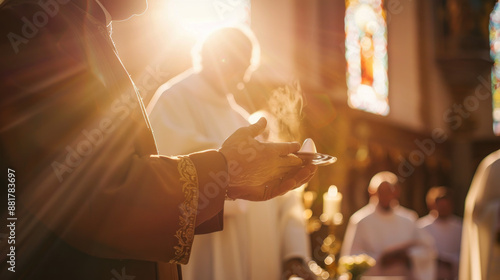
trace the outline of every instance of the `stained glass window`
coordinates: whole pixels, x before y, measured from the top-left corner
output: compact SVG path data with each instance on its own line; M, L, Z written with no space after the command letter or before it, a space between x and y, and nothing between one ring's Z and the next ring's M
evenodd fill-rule
M385 18L385 13L382 0L346 0L345 30L346 36L345 44L346 48L347 74L348 100L349 106L358 109L386 116L389 112L388 95L388 80L387 67L388 63L387 54L387 28Z
M493 130L496 135L500 135L500 6L500 2L497 2L490 16L490 23L489 27L490 39L490 53L494 63L491 74L492 88L493 112Z

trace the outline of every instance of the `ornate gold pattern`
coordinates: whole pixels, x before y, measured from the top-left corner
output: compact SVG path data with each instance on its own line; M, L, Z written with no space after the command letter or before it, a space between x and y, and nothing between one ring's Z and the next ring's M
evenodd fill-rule
M188 261L194 236L195 229L195 225L198 203L198 179L195 167L192 161L187 157L181 157L177 167L180 175L180 179L183 183L182 188L185 198L184 202L179 206L181 214L179 217L180 221L179 223L180 227L176 232L176 236L178 240L178 246L174 246L175 252L175 257L169 262L174 263L186 264Z

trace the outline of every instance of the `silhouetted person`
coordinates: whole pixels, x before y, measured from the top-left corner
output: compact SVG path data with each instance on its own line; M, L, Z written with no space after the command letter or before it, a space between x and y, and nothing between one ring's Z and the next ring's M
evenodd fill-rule
M497 150L483 159L476 171L466 198L463 225L459 274L459 280L467 280L471 279L478 280L500 279L500 268L498 264L500 263L500 150Z
M248 124L248 113L234 102L233 95L249 76L255 67L257 60L255 53L258 44L250 30L239 28L224 28L211 33L195 52L195 69L191 69L161 86L153 97L148 109L154 134L165 145L159 144L159 153L168 154L187 153L201 149L217 148L237 128ZM204 279L208 280L227 279L280 279L282 274L291 270L305 279L312 280L314 275L310 272L305 262L309 257L310 249L303 219L303 207L299 196L294 192L263 203L254 203L241 200L226 202L224 217L225 229L221 232L198 237L194 244L190 263L182 267L184 279L189 280Z
M188 262L194 234L221 230L225 195L252 200L266 200L305 183L314 172L314 168L302 167L302 162L290 153L297 151L300 145L291 143L261 143L253 139L265 129L265 121L237 131L219 149L177 157L159 156L139 94L115 52L107 27L111 20L125 19L145 10L147 2L138 0L89 0L25 1L4 0L0 5L0 115L0 143L2 166L10 178L9 193L15 197L15 206L1 208L10 219L15 242L2 242L0 279L77 279L88 280L131 279L156 279L156 261L169 262L169 279L177 278L176 264ZM239 148L253 150L252 159L240 152Z

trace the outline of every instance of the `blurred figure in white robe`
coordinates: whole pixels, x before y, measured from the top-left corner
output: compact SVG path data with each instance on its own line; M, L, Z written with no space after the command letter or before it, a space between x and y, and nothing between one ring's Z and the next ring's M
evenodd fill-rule
M476 171L466 198L463 224L462 239L462 249L460 261L459 280L493 280L500 279L500 149L483 159Z
M233 94L240 91L250 74L256 67L256 57L259 51L256 39L250 30L238 28L227 28L213 32L195 52L195 68L189 70L161 86L154 95L147 109L159 150L163 154L184 154L200 150L219 147L230 134L240 127L248 125L249 113L236 103ZM310 256L310 245L303 216L304 211L301 194L297 190L265 202L252 202L239 200L226 202L224 210L224 231L198 236L193 245L189 263L182 267L183 279L188 280L275 280L287 278L292 275L297 275L307 280L312 280L314 275L307 266ZM272 120L268 119L268 130L272 125ZM243 150L250 156L252 151Z
M458 272L460 256L460 252L462 229L462 219L453 214L453 200L449 188L442 186L436 186L429 189L426 196L426 203L429 210L429 214L421 218L417 222L417 226L423 229L432 236L438 253L437 262L437 280L454 279L458 279Z
M387 171L377 173L372 177L368 189L371 196L371 202L353 214L349 220L341 251L341 256L367 254L376 260L376 265L366 272L365 276L398 276L402 279L413 280L430 280L435 279L435 260L436 254L431 236L417 227L412 215L402 214L393 208L402 207L394 202L398 196L398 179L396 175Z

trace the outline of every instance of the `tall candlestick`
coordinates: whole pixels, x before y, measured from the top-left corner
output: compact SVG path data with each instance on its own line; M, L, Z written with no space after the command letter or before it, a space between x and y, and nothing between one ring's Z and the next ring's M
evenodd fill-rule
M332 220L334 218L335 214L340 213L342 197L342 195L338 190L336 186L333 185L329 187L328 192L324 193L323 198L323 214L327 217L324 217L328 220Z

